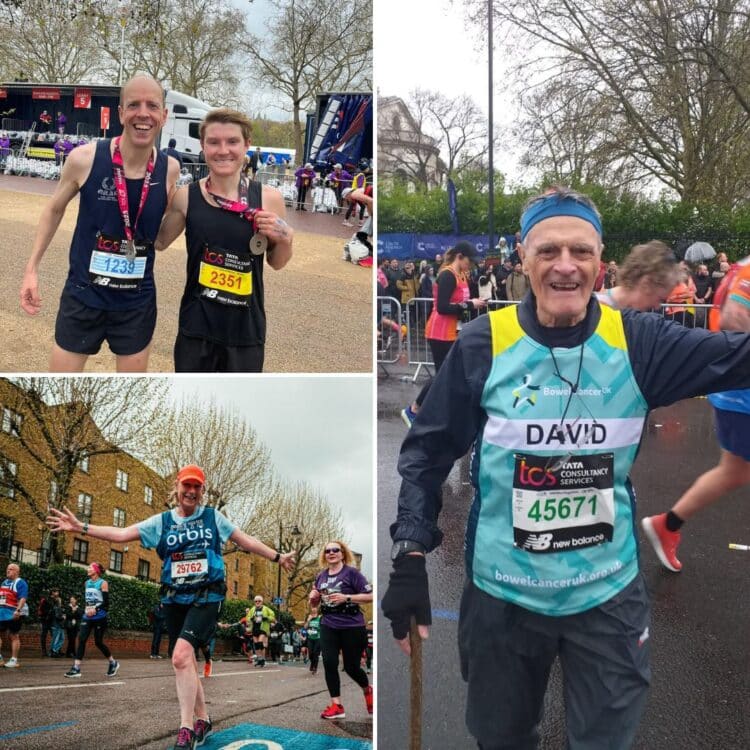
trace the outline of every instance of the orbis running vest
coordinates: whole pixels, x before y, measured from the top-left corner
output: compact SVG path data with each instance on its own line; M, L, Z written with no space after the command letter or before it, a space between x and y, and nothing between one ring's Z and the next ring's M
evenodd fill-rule
M493 361L480 403L488 416L473 462L476 492L467 530L467 568L475 584L488 594L546 615L561 616L584 611L605 602L632 581L638 570L634 524L634 499L628 477L637 449L648 408L633 375L620 313L604 306L595 332L585 342L582 362L580 347L554 349L554 361L549 349L526 335L519 324L515 305L490 313ZM580 377L575 394L556 372L555 359L559 373L575 384L580 361ZM570 398L565 420L559 424Z
M177 594L189 594L209 588L213 584L223 584L225 577L225 569L222 554L222 545L213 507L203 507L201 512L195 519L175 521L171 511L163 511L162 516L162 530L161 537L156 549L163 562L161 580L163 587Z

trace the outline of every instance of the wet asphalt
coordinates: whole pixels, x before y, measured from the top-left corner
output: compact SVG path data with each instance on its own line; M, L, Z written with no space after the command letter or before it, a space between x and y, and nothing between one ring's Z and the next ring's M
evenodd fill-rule
M750 552L728 550L729 542L750 545L750 488L735 491L685 525L679 555L684 569L677 575L663 568L640 531L641 564L652 600L652 684L648 702L634 746L635 750L742 750L750 747ZM446 538L442 546L428 557L433 617L431 635L424 647L423 750L454 750L477 747L464 725L466 687L460 678L456 644L457 614L464 577L462 550L465 521L471 500L467 460L458 461L444 487L444 508L439 521ZM712 410L706 399L693 399L651 412L632 477L638 500L638 518L667 510L697 476L715 465L720 453L713 432ZM380 597L386 588L390 566L388 525L395 519L399 480L395 466L405 428L397 412L415 395L424 378L414 386L407 377L414 369L389 364L378 380L378 582ZM407 748L409 733L409 677L407 660L393 642L387 622L379 614L378 682L378 748ZM560 669L555 664L545 700L540 750L560 750L566 746Z

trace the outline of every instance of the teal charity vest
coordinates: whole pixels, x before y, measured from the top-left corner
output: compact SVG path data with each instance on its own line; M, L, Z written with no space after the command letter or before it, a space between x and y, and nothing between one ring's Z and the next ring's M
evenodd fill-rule
M103 619L107 617L107 613L103 606L104 597L103 596L102 586L104 581L101 577L95 581L87 579L85 585L85 607L95 607L97 611L92 617L84 615L83 619L89 621L94 621Z
M490 595L546 615L561 616L581 612L605 602L631 582L638 572L633 499L628 477L638 446L648 408L632 373L620 312L604 306L595 332L585 342L580 379L561 428L560 421L572 390L557 374L550 350L526 335L519 324L515 305L490 313L493 359L480 404L489 416L477 445L476 493L467 531L467 561L474 584ZM560 374L575 384L581 355L580 347L553 349Z
M222 553L222 546L213 508L203 506L201 514L189 521L184 520L174 521L171 511L162 512L162 534L156 550L163 561L161 579L162 584L180 594L186 594L204 589L213 583L224 582L225 571Z

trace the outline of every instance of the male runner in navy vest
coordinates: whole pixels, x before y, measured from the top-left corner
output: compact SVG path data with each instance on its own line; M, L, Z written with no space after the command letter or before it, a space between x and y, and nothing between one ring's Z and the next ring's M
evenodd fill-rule
M147 368L150 344L156 323L156 296L153 273L155 239L169 198L179 174L179 163L154 148L167 116L162 86L148 75L135 76L122 87L118 112L123 131L119 138L105 139L74 149L67 158L57 189L42 213L20 292L21 307L32 316L41 310L38 268L71 200L80 192L79 215L69 254L70 265L57 316L54 345L50 361L51 372L83 372L88 356L97 353L105 339L116 356L117 372L144 372Z
M442 485L454 461L474 446L471 468L474 496L466 534L467 581L462 597L458 630L462 676L468 681L467 726L483 750L536 748L547 680L555 657L562 663L567 719L568 748L622 750L631 747L645 703L649 680L649 601L638 565L634 496L629 476L648 410L703 393L750 386L750 335L686 329L655 314L601 307L592 293L603 249L601 219L589 198L564 188L554 188L528 202L521 219L521 257L532 288L518 305L494 311L466 325L445 361L401 449L399 468L402 478L397 521L391 526L394 568L381 606L402 649L408 653L409 618L414 613L421 637L427 637L431 616L425 557L444 537L437 525Z
M47 522L52 531L72 532L119 543L139 540L146 549L155 548L163 562L161 577L161 596L170 643L175 642L172 659L180 708L180 727L174 750L186 750L201 745L213 728L205 704L203 688L198 676L195 648L209 643L214 634L219 613L226 591L222 549L229 540L242 549L278 563L287 571L294 566L295 552L280 554L242 531L215 509L201 505L205 487L205 474L198 466L188 465L179 470L176 481L176 507L126 528L95 526L78 520L69 509L51 509Z

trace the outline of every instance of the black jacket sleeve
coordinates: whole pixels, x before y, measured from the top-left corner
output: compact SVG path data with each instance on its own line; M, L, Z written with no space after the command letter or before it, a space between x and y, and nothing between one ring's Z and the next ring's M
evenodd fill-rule
M643 313L627 310L622 313L631 363L638 384L650 408L668 405L682 399L725 390L750 388L750 334L731 332L712 333L703 329L690 329L653 313Z
M393 540L407 539L419 542L429 551L439 545L443 536L436 523L442 506L441 488L455 461L469 450L486 418L479 403L491 363L490 327L488 316L481 316L464 328L435 377L417 416L402 446L398 466L402 481L399 497L397 521L390 528Z
M444 271L439 274L437 280L438 289L437 300L437 311L442 315L451 315L460 316L465 309L462 305L449 302L457 284L456 278L452 272L448 271Z

